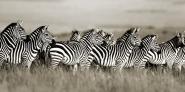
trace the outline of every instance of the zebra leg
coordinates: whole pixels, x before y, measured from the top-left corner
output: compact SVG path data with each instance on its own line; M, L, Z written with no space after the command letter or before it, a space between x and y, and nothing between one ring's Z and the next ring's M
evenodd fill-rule
M174 62L170 61L166 63L168 64L167 65L170 70L172 70L173 63Z
M75 75L77 70L78 70L78 65L76 64L74 65L73 66L73 75Z
M84 60L83 60L79 63L80 65L80 70L83 71L88 71L90 67L91 63L92 62L88 62L90 61L86 59Z
M32 62L32 61L28 62L27 63L27 70L31 70L30 69Z
M6 55L2 52L0 52L0 65L2 66L3 61L7 59L5 59L6 57Z
M116 68L114 68L114 72L116 70L120 70L118 71L121 72L123 68L126 63L127 62L122 62L121 58L120 60L119 58L117 61L116 59L116 66L115 64Z
M179 75L181 72L181 68L183 64L181 63L174 63L172 68L173 70L172 74L173 73L175 75Z
M64 61L67 61L67 57L63 56L61 57L57 57L53 56L53 58L51 55L51 58L50 61L51 59L50 64L50 69L54 70L54 69L58 68L57 67L60 63L60 62L64 63Z
M56 69L60 62L56 60L52 60L51 64L51 68L54 69Z

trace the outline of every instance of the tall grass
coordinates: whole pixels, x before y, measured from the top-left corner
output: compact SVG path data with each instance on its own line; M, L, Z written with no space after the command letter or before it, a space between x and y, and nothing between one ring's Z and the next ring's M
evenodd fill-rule
M40 68L36 69L31 73L19 70L11 71L1 71L0 78L0 91L3 92L160 92L184 92L185 90L185 78L183 74L179 75L181 76L176 76L176 77L169 73L146 73L138 71L130 70L132 71L125 71L121 73L99 72L92 71L86 72L77 72L74 74L71 72L62 71L62 70L51 71L45 68Z

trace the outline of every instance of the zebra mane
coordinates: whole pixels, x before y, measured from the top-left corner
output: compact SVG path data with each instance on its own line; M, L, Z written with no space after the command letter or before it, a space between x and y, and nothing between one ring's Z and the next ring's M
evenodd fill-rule
M144 44L145 40L146 40L150 37L151 38L157 35L149 34L151 35L148 35L144 37L141 39L141 43L140 46L138 46L141 50L144 46L145 48Z
M80 34L78 30L73 30L72 32L72 36L74 34L78 34L79 35Z
M40 27L36 29L36 30L31 33L29 39L30 37L30 40L36 39L40 37L39 36L42 32L45 27L46 26L40 26ZM36 37L37 38L35 38L35 37Z
M137 32L136 28L131 28L127 30L122 36L117 39L116 44L118 44L126 40L129 36L130 35L134 33L138 33Z
M10 27L14 27L18 25L17 24L16 22L14 23L12 23L7 26L1 33L1 34L5 34L3 33L10 31L11 32L13 30L9 30Z
M184 46L183 43L179 43L179 38L176 34L176 36L166 42L166 43L170 43L174 45L172 46L176 47L174 49L179 47L183 47Z
M90 29L90 30L85 31L82 36L81 39L85 38L94 32L94 29Z
M148 35L142 38L142 40L144 40L150 37L153 37L157 35L149 34L151 35Z

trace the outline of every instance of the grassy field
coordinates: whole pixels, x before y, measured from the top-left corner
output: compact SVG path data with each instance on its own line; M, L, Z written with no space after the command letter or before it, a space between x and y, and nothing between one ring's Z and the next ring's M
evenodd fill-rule
M31 73L27 73L23 71L18 70L9 72L5 71L1 71L0 80L0 91L3 92L184 92L185 90L184 85L185 87L185 75L183 74L177 77L176 75L176 77L169 73L165 74L160 73L156 73L154 74L150 72L148 73L132 71L124 71L121 73L98 72L91 71L87 72L76 72L76 74L71 73L73 72L68 72L59 70L55 71L50 71L44 68L40 68L35 71Z

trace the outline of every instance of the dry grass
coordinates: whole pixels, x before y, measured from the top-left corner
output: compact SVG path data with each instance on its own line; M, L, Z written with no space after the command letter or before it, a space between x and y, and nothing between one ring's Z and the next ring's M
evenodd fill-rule
M115 92L147 92L176 92L176 91L180 92L184 92L185 90L184 85L185 87L185 78L183 74L177 77L172 76L170 73L165 74L157 73L154 74L150 73L137 72L132 70L130 71L125 71L121 73L98 72L91 71L87 72L76 72L76 74L71 73L73 72L68 72L59 70L55 71L49 71L48 69L44 68L38 68L35 72L29 73L22 71L18 70L14 71L1 71L0 80L0 86L1 92Z

